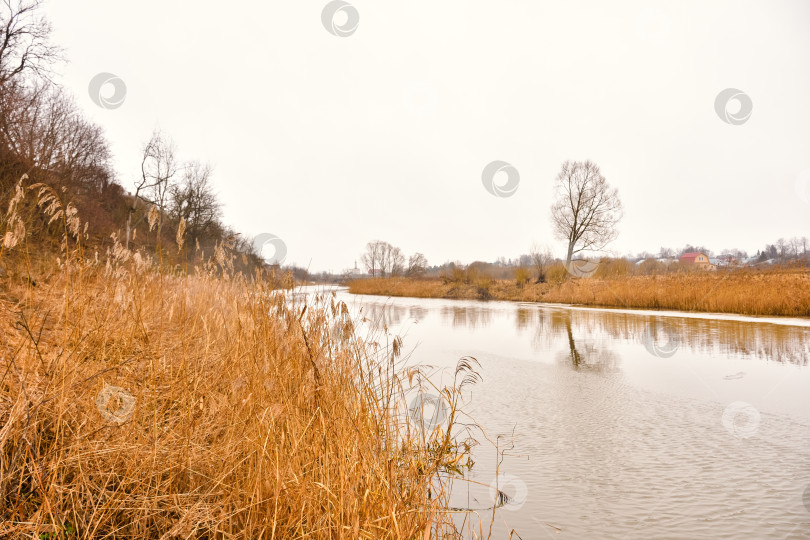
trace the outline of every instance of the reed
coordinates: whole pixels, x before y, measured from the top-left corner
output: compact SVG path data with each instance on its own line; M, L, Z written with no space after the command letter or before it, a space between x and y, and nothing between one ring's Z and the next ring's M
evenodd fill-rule
M448 511L446 473L461 468L470 446L454 429L461 387L475 381L472 362L460 362L454 387L439 389L449 411L447 422L425 434L400 408L405 389L420 372L402 366L400 340L386 335L389 345L381 347L359 336L347 306L328 293L301 301L279 289L286 280L235 273L227 246L219 246L214 258L190 274L162 266L146 253L129 251L114 239L104 256L85 247L75 211L45 189L45 209L61 223L62 250L49 259L32 265L20 215L11 207L6 215L0 314L0 538L217 538L272 539L311 538L459 538ZM37 279L19 280L24 273Z
M805 268L775 268L768 270L741 269L713 272L678 272L654 275L635 275L612 271L602 277L574 278L552 270L547 283L520 284L514 280L494 280L487 289L488 298L499 300L564 303L608 307L674 310L727 313L762 316L810 317L810 271ZM355 280L349 284L350 290L354 294L466 299L484 299L476 286L454 283L446 283L440 280L414 280L401 278Z

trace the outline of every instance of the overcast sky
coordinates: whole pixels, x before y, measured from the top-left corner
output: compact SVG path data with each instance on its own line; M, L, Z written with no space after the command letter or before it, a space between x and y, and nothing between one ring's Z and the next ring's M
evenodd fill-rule
M516 257L536 242L551 245L559 257L565 254L562 243L553 240L549 219L554 179L563 161L593 159L620 193L626 212L613 250L620 254L694 243L716 250L735 247L753 252L780 237L810 236L810 1L514 1L351 1L360 19L355 32L343 37L328 32L321 19L327 0L275 2L208 2L200 0L142 0L134 3L103 0L48 1L44 9L69 60L60 78L90 117L103 126L111 142L121 183L129 190L139 170L139 150L156 127L173 136L182 157L213 163L216 188L224 205L224 221L246 235L276 234L287 244L287 262L334 272L352 266L369 240L382 239L402 248L406 255L423 251L431 264ZM87 85L100 72L113 73L127 84L122 106L105 110L92 102ZM510 197L495 197L482 184L483 167L497 159L511 164L519 174L519 187ZM715 112L716 97L729 87L748 95L753 108L747 120L733 121L741 102L729 101L730 124ZM345 12L336 14L335 24L344 25Z

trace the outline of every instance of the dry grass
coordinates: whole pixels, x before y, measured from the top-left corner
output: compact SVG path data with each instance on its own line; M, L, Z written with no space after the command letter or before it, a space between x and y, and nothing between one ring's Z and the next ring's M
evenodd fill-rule
M171 276L129 272L107 275L100 269L85 268L71 287L68 318L62 314L62 282L55 280L47 290L30 291L14 305L3 303L3 358L0 362L0 484L2 537L31 538L31 534L76 530L82 538L411 538L426 530L452 538L452 527L442 527L442 494L427 495L435 475L464 454L446 432L440 429L425 442L388 404L395 401L403 378L393 372L397 345L376 356L355 335L346 308L327 295L308 307L288 305L283 296L240 279Z
M444 298L485 299L580 304L593 306L731 313L766 316L810 317L810 272L805 268L758 271L744 269L726 272L680 272L660 275L640 276L624 276L578 279L571 278L556 280L552 283L518 285L512 280L493 281L483 294L480 287L462 282L444 282L440 280L412 280L400 278L358 280L350 283L350 292L358 294Z
M88 256L67 223L60 259L40 264L38 280L17 281L14 263L33 271L15 216L6 215L6 229L16 241L5 243L0 311L0 538L232 538L236 539L351 538L457 538L438 473L459 470L470 444L451 435L462 385L475 380L470 363L460 362L454 387L443 389L450 416L444 425L427 434L418 431L399 406L405 388L419 373L401 370L399 340L378 349L358 337L346 306L327 294L303 303L292 302L265 280L231 273L227 248L193 276L162 270L145 254L129 252L116 242L105 257Z

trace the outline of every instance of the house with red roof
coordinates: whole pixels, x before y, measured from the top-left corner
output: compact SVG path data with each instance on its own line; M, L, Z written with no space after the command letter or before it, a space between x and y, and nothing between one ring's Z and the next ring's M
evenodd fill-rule
M685 266L690 267L694 267L705 270L716 270L716 266L711 263L710 259L706 254L699 252L688 252L681 255L678 261Z

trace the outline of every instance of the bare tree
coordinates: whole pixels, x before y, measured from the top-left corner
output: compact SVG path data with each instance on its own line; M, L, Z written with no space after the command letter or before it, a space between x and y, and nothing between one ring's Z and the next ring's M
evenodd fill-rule
M537 283L545 283L546 279L546 272L548 268L554 261L554 257L551 249L547 246L541 246L534 244L531 249L529 254L531 261L531 263L537 273Z
M566 265L570 264L573 256L586 251L595 252L601 250L618 236L617 225L622 216L622 206L616 189L610 187L596 164L590 161L580 162L565 161L556 179L556 201L552 206L552 222L555 235L558 239L568 241Z
M158 238L160 235L162 220L161 214L166 211L166 204L172 184L180 168L175 156L175 147L172 141L163 133L155 131L149 141L144 147L142 155L141 177L136 183L134 196L128 213L126 235L126 242L127 248L130 238L132 216L136 210L137 201L142 199L158 207Z
M790 240L791 256L795 257L799 257L802 252L802 242L800 238L796 237L792 237Z
M410 256L408 261L407 276L416 276L423 275L426 271L428 264L426 257L421 253L417 252Z
M73 98L65 93L60 87L48 84L24 85L9 82L0 95L0 141L14 154L23 160L43 170L59 175L66 183L81 182L90 172L104 169L111 170L109 147L101 128L85 119L81 114Z
M384 277L386 275L390 276L402 274L404 270L405 258L400 249L385 242L385 248L382 268Z
M400 249L391 245L387 242L376 240L367 244L365 253L361 256L361 261L367 269L375 276L378 272L383 276L401 274L404 270L405 259Z
M778 255L780 260L784 261L786 257L786 253L789 248L789 242L783 238L779 238L776 243L778 250Z
M376 275L381 270L383 253L383 246L384 242L380 241L374 241L367 243L365 252L361 257L361 261L366 268L372 275Z
M61 49L49 43L51 27L48 21L37 13L41 5L41 0L0 0L0 88L11 80L28 72L47 79L54 62L61 60Z
M729 260L735 260L740 261L745 259L749 256L746 251L735 248L730 249L725 249L720 252L720 257Z
M177 221L184 219L186 226L186 234L192 239L207 235L216 235L221 227L219 221L221 214L221 205L214 191L211 182L212 168L195 161L185 165L182 179L180 183L170 186L169 214Z

